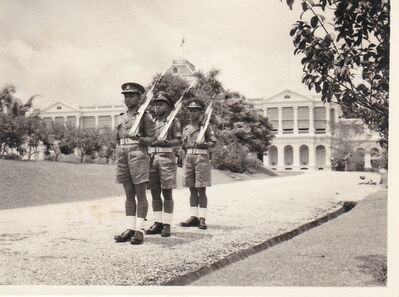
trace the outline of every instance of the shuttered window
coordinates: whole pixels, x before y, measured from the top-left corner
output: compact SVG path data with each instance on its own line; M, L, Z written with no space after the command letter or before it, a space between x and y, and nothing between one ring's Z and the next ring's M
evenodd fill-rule
M309 107L305 106L302 106L298 107L298 132L301 133L307 133L309 130L310 120L309 122L310 117L309 112Z
M294 112L292 107L283 107L282 112L282 123L283 133L288 133L286 134L293 133L294 123Z
M331 133L334 133L335 131L335 126L336 128L335 121L335 109L330 109L330 125Z
M83 117L82 120L82 128L85 129L94 129L95 127L95 117L93 116L89 117Z
M269 121L272 126L272 131L277 131L278 129L278 123L279 125L278 116L278 108L267 108L267 117Z
M75 127L76 125L76 117L74 116L68 116L67 119L67 126L71 126Z
M45 124L47 128L51 128L52 124L52 118L50 117L44 117L43 119Z
M315 107L314 110L314 124L315 132L318 133L325 133L326 125L326 111L324 107Z
M111 128L111 116L99 116L99 119L98 128Z

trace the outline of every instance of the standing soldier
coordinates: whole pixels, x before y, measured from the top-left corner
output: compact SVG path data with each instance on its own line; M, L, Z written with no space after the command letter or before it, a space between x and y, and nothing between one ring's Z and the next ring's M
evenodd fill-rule
M174 101L168 93L160 91L154 100L155 106L155 141L149 149L151 154L150 169L150 178L148 188L151 189L154 219L154 223L146 232L146 234L161 234L162 237L169 237L171 233L170 227L172 219L174 203L172 195L172 189L176 187L176 178L177 168L176 157L173 148L181 145L181 126L179 120L175 117L170 127L165 140L159 140L158 138L162 130L167 123L168 116L174 107ZM163 202L161 198L161 192L164 199Z
M203 142L197 145L196 141L201 127L201 119L204 113L205 105L202 100L194 99L187 107L189 110L190 122L183 130L182 140L184 149L186 153L183 165L184 169L184 185L190 189L190 210L191 216L185 222L179 223L183 227L198 227L201 229L207 229L206 221L207 209L207 202L206 187L211 186L211 174L210 155L208 149L214 147L216 143L216 139L213 131L209 125L206 129Z
M145 112L141 119L137 135L133 136L129 136L129 132L135 121L138 116L138 112L141 96L145 92L144 87L139 84L130 82L122 85L122 92L127 111L119 115L117 119L117 143L119 143L116 149L117 163L117 170L116 177L117 183L123 184L126 195L125 209L127 229L122 234L114 236L115 242L124 242L129 241L133 244L142 244L144 238L143 233L145 220L148 210L148 202L146 196L146 184L149 179L149 167L148 146L152 143L154 134L154 122L151 116ZM137 205L135 198L137 195Z

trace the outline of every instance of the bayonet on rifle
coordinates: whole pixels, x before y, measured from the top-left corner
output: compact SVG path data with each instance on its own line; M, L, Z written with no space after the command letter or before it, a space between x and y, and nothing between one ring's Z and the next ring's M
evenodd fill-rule
M206 109L204 115L205 119L203 124L201 125L200 130L200 131L196 140L196 143L199 144L204 142L204 138L206 130L207 130L212 113L213 109L212 108L212 100Z
M160 134L157 140L160 141L166 140L167 134L168 131L174 119L178 113L182 106L182 103L184 95L194 86L195 82L194 80L190 85L182 94L179 99L175 104L174 110L168 115L167 120L165 125L162 129Z
M133 137L137 135L140 122L147 108L151 101L154 96L153 92L156 85L166 73L167 69L165 69L165 70L158 78L154 83L149 91L146 93L146 97L144 101L141 105L137 112L137 115L135 120L130 130L129 131L129 136Z

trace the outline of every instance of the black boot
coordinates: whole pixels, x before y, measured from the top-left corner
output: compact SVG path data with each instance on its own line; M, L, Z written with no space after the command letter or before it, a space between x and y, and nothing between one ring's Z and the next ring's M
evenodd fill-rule
M135 232L134 236L130 239L131 244L136 245L143 244L144 236L142 232L140 231L135 231Z
M190 217L190 218L185 221L180 223L180 226L185 227L198 227L199 225L199 221L197 217L193 216Z
M117 242L124 242L128 241L134 236L135 232L134 230L128 229L127 230L122 233L122 234L114 236L114 240Z
M145 234L149 235L160 234L161 234L161 232L163 228L163 224L158 222L155 222L150 228L145 231Z
M207 224L206 226L205 218L200 217L199 220L199 229L203 229L203 230L207 229Z
M162 237L170 237L171 235L170 224L164 224L163 227L161 234Z

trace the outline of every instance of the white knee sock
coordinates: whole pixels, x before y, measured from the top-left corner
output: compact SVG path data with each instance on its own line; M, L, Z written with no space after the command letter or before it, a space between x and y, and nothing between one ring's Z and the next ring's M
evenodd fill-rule
M135 230L136 228L136 216L126 216L126 228L131 230Z
M205 219L206 219L207 215L207 208L201 208L200 206L199 211L199 217L201 217Z
M170 225L172 221L173 217L173 214L171 213L165 213L164 211L163 216L163 222L164 224L168 224Z
M154 218L154 222L162 223L163 221L162 211L155 211L153 212Z
M190 207L190 212L191 216L198 217L198 207Z

